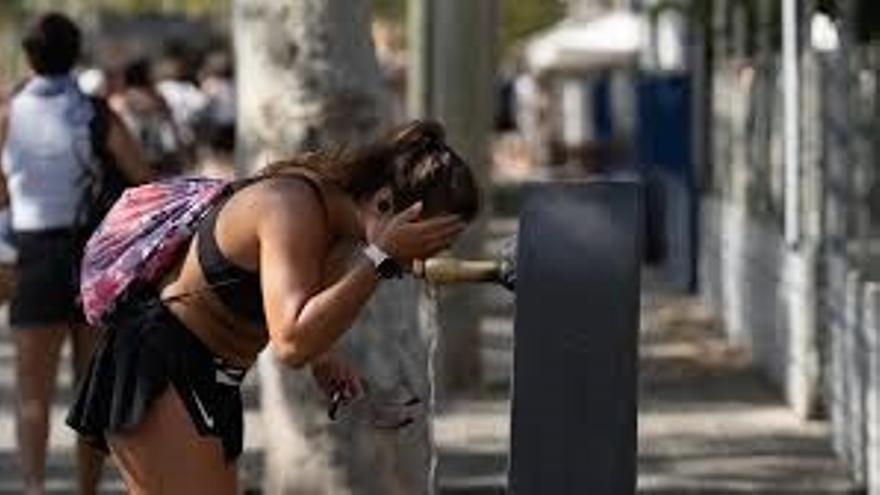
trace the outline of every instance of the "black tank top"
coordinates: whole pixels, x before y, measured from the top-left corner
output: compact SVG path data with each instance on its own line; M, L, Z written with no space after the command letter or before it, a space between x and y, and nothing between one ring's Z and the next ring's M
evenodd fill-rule
M198 227L197 250L198 260L205 278L211 289L229 311L261 326L266 324L259 272L247 270L233 263L221 251L216 239L216 223L219 212L233 194L247 186L261 180L257 179L243 182L213 206ZM288 177L302 180L314 190L326 213L326 207L321 190L315 180L304 175L285 175L275 177Z

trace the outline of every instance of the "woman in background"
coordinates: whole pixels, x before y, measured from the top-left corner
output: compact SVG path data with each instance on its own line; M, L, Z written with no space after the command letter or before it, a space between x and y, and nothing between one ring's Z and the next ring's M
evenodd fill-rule
M187 157L179 130L173 118L171 110L163 97L156 89L152 79L150 62L145 59L138 59L128 64L123 71L124 88L109 99L110 106L119 114L132 136L138 141L144 159L158 176L168 176L180 174L187 165Z
M80 55L81 35L75 24L63 14L50 13L41 16L26 30L22 46L32 74L0 112L0 163L7 192L17 253L17 287L10 304L10 319L16 351L16 419L21 470L26 494L43 494L47 442L49 430L49 407L53 393L62 344L68 335L72 335L75 375L79 376L87 363L95 338L94 330L87 327L76 303L79 285L77 275L80 253L77 211L86 193L86 176L96 173L100 164L93 148L92 123L97 111L91 100L83 94L71 72ZM140 159L140 151L117 116L110 114L104 146L128 181L136 184L150 179L152 175ZM81 443L77 449L79 493L94 493L100 474L100 456Z

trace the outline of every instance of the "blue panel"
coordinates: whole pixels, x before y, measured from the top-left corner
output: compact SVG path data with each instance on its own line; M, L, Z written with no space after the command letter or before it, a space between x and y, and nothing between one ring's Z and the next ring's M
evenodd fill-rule
M697 199L692 158L692 121L690 75L646 74L639 75L637 86L637 160L651 191L651 202L647 205L648 231L651 237L646 244L652 248L651 253L662 253L663 259L651 259L656 264L661 264L668 288L690 292L696 288Z
M639 162L646 167L659 166L685 178L687 187L691 186L693 178L691 158L692 135L691 128L691 92L689 75L649 75L641 74L637 83L637 143Z
M595 131L595 139L603 144L608 143L613 137L613 119L612 114L613 110L611 96L611 81L608 73L596 78L593 87L592 97L593 99L593 119Z

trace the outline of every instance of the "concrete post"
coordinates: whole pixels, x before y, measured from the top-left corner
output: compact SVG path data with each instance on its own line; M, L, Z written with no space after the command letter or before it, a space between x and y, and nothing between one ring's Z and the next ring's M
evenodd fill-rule
M864 325L866 329L865 333L868 338L868 345L866 350L868 354L868 360L866 396L866 413L865 422L867 431L866 452L866 481L868 495L880 495L880 337L880 284L874 282L866 283L863 293L863 308L865 315Z
M798 38L799 24L799 0L781 0L783 12L782 18L783 44L783 77L785 178L785 236L787 243L794 246L800 239L801 234L800 215L801 208L800 199L801 172L800 159L800 119L799 42Z
M446 125L449 143L471 164L483 186L489 186L489 154L488 147L493 115L495 43L497 9L495 0L443 0L433 3L434 32L432 37L431 102L432 116ZM472 389L479 383L480 372L479 351L479 324L478 315L481 298L480 288L457 287L453 290L438 289L439 315L441 328L437 362L438 392L441 401L445 391ZM488 208L486 204L483 213L456 247L456 255L481 257Z
M429 117L433 114L432 103L433 86L432 82L434 57L433 58L434 6L434 0L411 0L409 4L408 22L409 26L409 53L407 106L410 117L418 118Z
M805 419L814 416L818 409L820 380L819 347L818 339L820 295L819 276L819 245L821 232L813 213L821 208L821 197L813 193L819 188L815 181L820 180L818 160L810 160L816 155L807 147L812 144L802 140L802 134L811 129L804 121L815 122L818 116L807 114L811 110L816 111L816 106L807 98L813 94L808 91L815 87L817 73L803 63L805 50L801 49L799 32L806 26L805 5L800 1L785 0L783 15L784 138L786 182L785 197L786 202L785 233L789 247L787 267L796 290L789 291L788 307L790 362L787 374L786 390L789 402L800 417ZM813 76L810 81L804 80L809 76Z

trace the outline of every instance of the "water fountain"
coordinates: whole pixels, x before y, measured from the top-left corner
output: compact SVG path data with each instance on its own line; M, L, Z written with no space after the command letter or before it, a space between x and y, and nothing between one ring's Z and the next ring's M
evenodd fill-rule
M515 258L512 250L496 260L430 259L414 266L414 274L433 284L480 282L496 283L516 291L515 345L508 492L518 494L583 494L618 495L636 492L636 425L637 335L639 312L639 269L642 247L640 184L632 181L612 180L536 185L529 187L521 213Z

